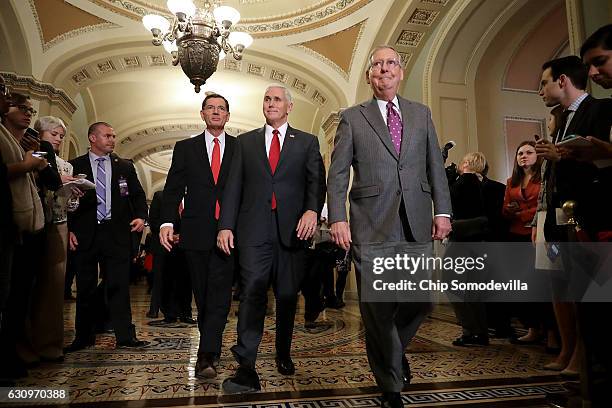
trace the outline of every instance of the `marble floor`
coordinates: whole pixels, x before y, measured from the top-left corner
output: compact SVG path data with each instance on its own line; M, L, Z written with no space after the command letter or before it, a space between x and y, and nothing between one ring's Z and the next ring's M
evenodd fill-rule
M198 333L197 327L180 324L169 327L150 326L145 315L148 309L148 296L142 284L132 287L132 310L139 338L150 341L151 345L139 351L116 350L113 334L99 335L95 347L68 355L63 363L45 363L30 371L30 376L20 382L17 386L68 390L67 399L60 401L48 401L46 405L97 407L237 406L244 407L375 407L380 405L374 381L365 356L364 335L357 303L350 302L341 310L326 310L319 319L319 326L305 330L302 305L298 313L293 342L293 358L297 370L295 376L284 376L277 373L274 361L274 316L267 316L257 367L262 383L262 391L251 395L234 396L224 395L219 388L222 382L237 366L228 349L236 340L236 302L232 307L225 333L223 353L217 379L205 381L194 378ZM547 391L563 390L561 378L541 367L552 359L541 346L514 346L507 340L492 340L491 346L464 348L451 346L451 341L461 333L448 306L440 304L421 327L408 352L414 378L403 396L405 406L424 407L500 406L545 407L543 396ZM66 342L71 341L74 331L74 302L66 302Z

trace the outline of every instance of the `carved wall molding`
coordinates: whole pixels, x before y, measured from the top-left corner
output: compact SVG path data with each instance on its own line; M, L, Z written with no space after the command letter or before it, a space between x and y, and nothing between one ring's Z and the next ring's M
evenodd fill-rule
M71 116L77 109L76 103L70 98L66 92L61 89L57 88L50 84L41 82L30 76L23 76L10 72L0 72L5 81L14 91L28 94L36 99L41 99L49 101L53 104L57 104Z

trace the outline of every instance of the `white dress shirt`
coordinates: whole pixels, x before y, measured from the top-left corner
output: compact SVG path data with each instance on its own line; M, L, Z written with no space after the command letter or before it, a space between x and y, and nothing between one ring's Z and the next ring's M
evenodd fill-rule
M101 157L105 157L104 163L104 167L106 178L105 182L106 192L106 215L105 219L111 219L111 209L112 205L111 196L111 190L112 168L111 159L110 155L99 156L90 151L89 152L89 157L93 175L94 183L95 185L97 181L97 170L98 164L97 159Z
M213 164L212 163L212 154L214 146L214 141L215 137L207 130L205 130L204 133L206 151L209 165ZM225 149L226 141L226 135L224 131L217 137L219 142L220 152L220 165L223 159ZM160 225L160 229L167 226L173 228L173 223L164 223ZM183 211L184 209L184 200L183 202Z
M268 158L269 156L270 148L273 136L273 132L274 128L267 124L265 126L265 140L266 154ZM288 126L287 122L281 126L277 129L279 132L280 149L282 150L286 133Z
M382 116L383 120L385 123L386 126L387 124L388 109L387 107L388 101L377 99L378 106ZM402 116L401 111L399 107L399 102L397 96L395 96L393 100L390 102L392 102L399 117L401 121L402 120Z

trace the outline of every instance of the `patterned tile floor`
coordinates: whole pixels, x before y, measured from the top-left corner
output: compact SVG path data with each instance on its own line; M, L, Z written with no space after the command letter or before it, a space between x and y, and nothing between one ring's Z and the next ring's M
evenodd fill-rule
M327 310L320 319L320 325L314 329L304 329L302 308L298 313L293 344L293 357L297 371L295 376L282 376L276 372L274 361L274 317L266 317L265 329L257 366L262 383L262 392L246 396L223 396L220 390L221 381L232 373L236 365L228 350L236 338L235 303L232 307L224 338L224 348L217 380L203 381L194 377L198 332L196 327L181 325L172 328L147 325L148 298L144 286L140 285L132 289L133 314L139 338L151 341L151 345L141 351L114 350L114 335L100 335L94 348L68 355L63 364L44 364L31 371L30 377L20 382L18 386L60 388L69 389L69 403L87 406L134 406L135 401L146 402L146 406L234 405L239 406L362 407L379 406L374 380L368 366L363 340L364 332L357 305L351 302L342 310ZM521 407L540 406L544 392L561 388L560 378L540 368L552 358L544 353L543 347L517 347L504 340L493 340L489 347L460 348L451 345L451 341L460 334L460 328L449 318L452 314L446 306L440 306L422 326L408 352L414 377L411 386L403 395L405 406L451 406L458 403L478 403L482 406L493 406L499 402L516 401ZM74 328L74 303L66 303L66 343L72 339Z

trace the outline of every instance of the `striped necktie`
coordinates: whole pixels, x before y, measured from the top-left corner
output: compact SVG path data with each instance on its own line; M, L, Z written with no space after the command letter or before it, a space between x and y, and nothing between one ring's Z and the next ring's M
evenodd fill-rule
M105 157L101 157L96 159L97 163L96 189L97 203L97 220L100 221L105 219L107 214L106 199L106 184Z

